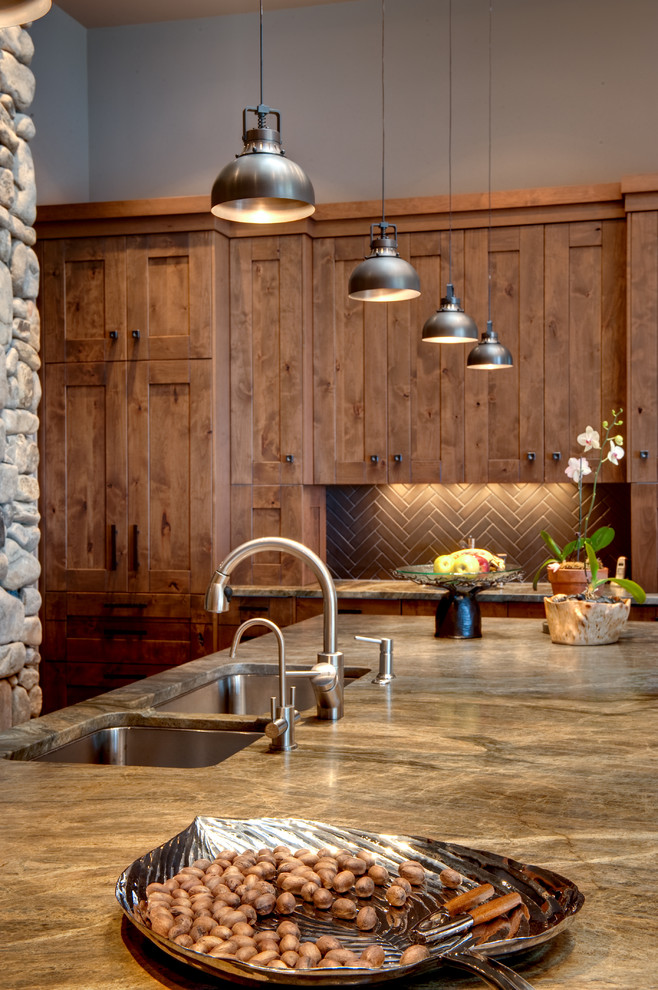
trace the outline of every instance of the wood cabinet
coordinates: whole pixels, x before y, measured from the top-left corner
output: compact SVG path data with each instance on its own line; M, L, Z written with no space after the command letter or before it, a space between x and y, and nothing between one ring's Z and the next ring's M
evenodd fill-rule
M490 290L493 326L514 357L513 369L488 374L465 367L471 344L438 345L421 341L422 325L439 304L449 277L450 246L447 232L417 232L399 237L400 251L417 269L424 292L419 299L404 303L381 305L349 301L346 283L364 248L358 238L326 238L314 242L314 362L315 384L314 450L316 483L465 482L475 483L564 481L564 469L578 432L588 423L600 423L612 407L623 407L626 399L625 224L620 219L466 229L452 233L452 279L464 307L483 330L486 326ZM623 470L605 472L604 480L624 480Z
M298 234L237 238L232 241L230 251L230 298L231 482L235 485L298 485L312 482L312 410L311 243L308 237Z
M43 584L46 597L58 594L57 619L66 629L55 638L63 647L68 702L199 656L198 638L208 638L203 623L191 621L191 595L201 596L225 543L218 539L217 512L228 503L228 476L217 468L227 461L228 393L222 389L228 350L227 326L215 301L216 285L226 282L227 252L213 231L54 239L42 244L42 313L45 361L42 427L47 453L42 469L43 501Z

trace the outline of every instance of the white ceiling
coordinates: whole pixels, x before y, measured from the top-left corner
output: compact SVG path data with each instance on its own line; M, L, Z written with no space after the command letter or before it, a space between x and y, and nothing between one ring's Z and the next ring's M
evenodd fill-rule
M253 12L259 13L259 0L57 0L57 6L87 28L92 28L187 19ZM271 10L302 7L339 2L349 2L349 0L263 0L264 11Z

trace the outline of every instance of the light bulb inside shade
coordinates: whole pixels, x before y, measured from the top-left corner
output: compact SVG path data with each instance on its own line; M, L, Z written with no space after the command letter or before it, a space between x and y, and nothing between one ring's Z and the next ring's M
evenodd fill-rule
M245 199L213 205L211 211L214 215L229 220L246 223L263 224L286 222L302 219L312 214L315 209L314 205L299 201L268 199Z
M51 0L0 0L0 28L25 24L33 21L45 15L51 9Z

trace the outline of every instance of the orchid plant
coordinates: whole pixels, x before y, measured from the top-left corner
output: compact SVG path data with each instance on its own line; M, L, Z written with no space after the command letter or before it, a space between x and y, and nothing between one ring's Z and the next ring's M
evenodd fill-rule
M582 454L587 454L594 450L601 451L593 475L592 490L588 501L584 505L583 479L592 474L592 468L588 458L582 455L570 458L565 471L566 475L578 485L579 512L577 537L561 548L550 534L543 529L540 534L552 555L541 564L533 580L533 588L536 588L541 573L549 564L562 564L571 559L580 560L584 549L590 567L591 579L587 591L588 595L609 580L626 590L639 600L645 600L645 593L634 581L618 578L598 578L598 565L597 554L611 543L615 534L611 526L600 526L589 536L589 525L596 498L598 481L603 464L607 462L617 465L624 456L623 437L616 431L623 423L621 416L623 410L613 411L611 421L604 420L602 426L604 433L602 443L598 431L589 426L577 437L577 441L584 449Z

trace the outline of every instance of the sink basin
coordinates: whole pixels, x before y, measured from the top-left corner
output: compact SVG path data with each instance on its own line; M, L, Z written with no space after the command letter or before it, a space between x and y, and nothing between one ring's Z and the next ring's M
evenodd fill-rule
M238 663L223 668L221 675L215 680L174 699L154 706L158 711L188 713L252 715L270 715L270 697L278 697L279 685L277 667L273 665ZM315 694L309 678L295 677L295 669L286 670L286 680L288 687L295 686L295 706L299 712L315 707ZM360 667L347 667L345 671L345 687L365 675L371 673L370 668Z
M262 733L248 731L143 725L120 725L101 728L32 760L43 762L182 768L206 767L220 763L258 739L262 739Z

